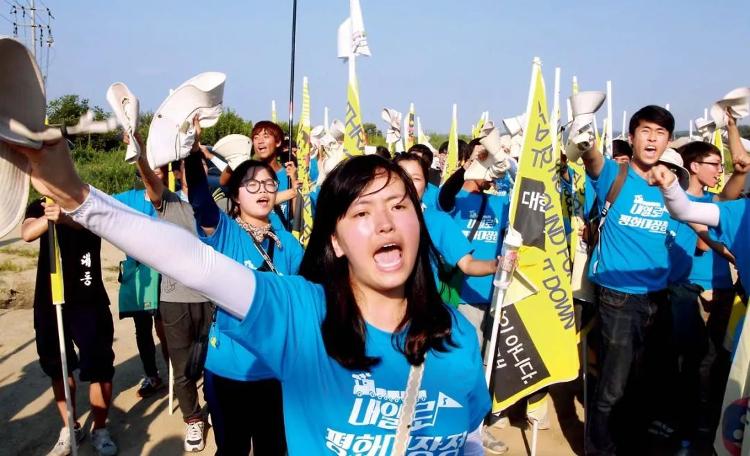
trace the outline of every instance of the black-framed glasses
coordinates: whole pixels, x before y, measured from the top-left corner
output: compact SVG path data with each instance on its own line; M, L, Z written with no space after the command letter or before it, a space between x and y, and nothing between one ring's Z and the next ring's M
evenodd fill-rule
M723 163L719 162L714 162L698 161L697 163L705 164L710 165L719 169L724 170L725 167Z
M278 182L272 179L269 179L261 181L254 179L249 179L243 182L244 187L248 193L254 194L260 192L262 186L267 192L271 193L275 193L278 189Z

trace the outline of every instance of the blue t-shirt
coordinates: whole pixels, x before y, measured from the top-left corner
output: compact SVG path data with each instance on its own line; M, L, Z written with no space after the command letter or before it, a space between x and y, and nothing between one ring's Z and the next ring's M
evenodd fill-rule
M501 254L503 236L508 224L509 204L510 204L508 196L491 195L485 194L488 199L485 212L471 244L473 251L473 258L481 260L492 260ZM466 239L476 222L483 197L480 193L471 193L461 189L456 196L455 208L449 213L461 230ZM493 286L493 275L479 277L464 276L462 281L460 295L461 302L469 304L489 304L492 298Z
M495 181L495 186L498 196L506 196L510 198L514 182L512 177L509 172L505 172L503 176Z
M298 276L279 277L269 273L256 273L256 289L252 304L246 318L230 335L258 356L281 381L287 442L289 454L321 455L340 454L390 454L410 368L405 356L394 348L391 334L366 324L366 355L380 357L381 361L369 372L347 370L327 355L320 327L327 310L323 288ZM452 338L458 346L445 353L428 352L408 448L410 454L461 454L467 435L479 426L490 407L490 398L483 374L476 333L470 323L456 311L452 310Z
M124 192L112 195L117 200L129 207L139 212L147 215L153 218L157 218L157 213L151 202L148 198L145 189L132 189Z
M428 182L425 188L421 201L423 205L429 208L434 208L438 207L438 202L439 188L433 184Z
M319 174L318 164L318 160L317 156L310 159L309 172L311 182L314 183L317 181Z
M690 283L690 274L693 267L693 260L698 238L697 234L688 224L682 223L677 223L673 230L668 235L668 248L669 268L668 284L683 284Z
M719 206L720 212L720 217L719 226L712 230L712 234L716 234L716 239L725 244L730 251L735 257L735 265L737 269L740 280L745 289L750 289L750 242L748 242L748 229L750 226L750 199L743 198L738 200L715 203Z
M689 282L700 286L705 290L722 289L728 289L732 288L733 284L728 260L712 249L705 251L700 251L696 249L693 259L689 278ZM688 194L689 200L700 202L713 202L714 194L707 193L702 197L698 197ZM714 232L711 229L709 233Z
M251 353L226 335L227 330L237 328L240 324L240 320L217 308L216 323L212 325L209 335L209 345L205 365L206 369L223 377L241 381L266 379L274 377L273 373ZM222 212L217 226L212 236L207 236L200 230L201 239L217 251L254 270L264 265L263 258L256 248L250 236L231 218ZM286 231L275 231L283 246L274 248L272 260L275 268L282 274L289 275L297 273L304 252L297 240ZM264 249L269 252L269 242L267 238L263 244Z
M434 245L443 260L447 265L455 267L460 259L472 252L472 247L452 218L446 213L428 206L424 208L423 215L427 230ZM439 288L438 265L433 262L432 267L436 283Z
M148 198L145 189L132 189L124 192L112 195L117 200L134 210L143 214L147 215L152 218L158 218L157 212L150 200ZM128 255L127 258L131 258Z
M600 236L599 244L593 251L589 273L592 281L602 286L625 293L640 294L662 290L667 287L669 268L668 248L675 243L669 234L676 231L678 222L671 218L664 205L664 201L660 189L651 186L629 166L628 173L623 186L614 203L610 208ZM610 159L606 159L598 179L590 179L599 201L606 201L606 196L618 173L619 167L618 163Z

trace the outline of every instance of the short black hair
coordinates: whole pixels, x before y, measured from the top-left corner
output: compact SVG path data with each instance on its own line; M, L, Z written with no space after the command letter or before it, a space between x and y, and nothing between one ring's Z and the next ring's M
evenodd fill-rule
M672 115L667 109L656 105L649 105L640 109L631 117L629 125L629 134L634 135L635 131L642 121L652 122L666 129L671 137L674 131L675 123L674 117Z
M682 157L684 166L691 174L693 174L689 166L694 162L702 160L708 156L715 155L721 159L721 153L717 147L709 143L701 141L693 141L679 148L677 151Z
M612 157L615 158L621 156L626 156L631 159L633 154L632 148L628 142L620 139L616 139L612 141Z
M429 169L431 162L427 162L426 157L421 157L417 154L413 152L404 152L394 155L393 161L396 165L403 161L414 161L418 163L423 173L423 180L427 183L429 179Z
M449 143L448 141L444 141L439 147L438 152L439 154L446 153L447 153L448 147L449 147Z
M470 147L467 142L459 139L458 142L458 156L459 162L464 162L469 159L473 151L473 147Z
M391 158L391 154L389 150L386 147L382 146L378 146L377 145L375 154L381 156L382 158L389 159Z
M415 144L411 146L407 152L415 153L420 155L430 164L432 163L434 156L432 151L427 145L421 144Z

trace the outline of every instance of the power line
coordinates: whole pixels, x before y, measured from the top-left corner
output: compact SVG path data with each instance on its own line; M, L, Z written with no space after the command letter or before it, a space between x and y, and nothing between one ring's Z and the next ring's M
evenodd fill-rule
M4 19L8 22L12 24L14 24L14 22L8 18L1 14L0 13L0 18Z

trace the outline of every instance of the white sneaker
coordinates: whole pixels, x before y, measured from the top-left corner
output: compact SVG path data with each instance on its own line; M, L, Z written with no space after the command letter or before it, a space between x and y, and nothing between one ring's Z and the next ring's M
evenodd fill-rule
M92 430L91 436L92 444L100 456L112 456L117 455L118 449L106 428Z
M204 421L195 421L187 423L186 427L184 443L184 450L187 452L199 452L203 450L205 446L204 435Z
M71 454L71 444L69 436L69 430L67 426L61 429L58 440L51 451L46 456L67 456ZM85 436L85 434L80 426L77 426L74 430L75 439L77 444L81 442Z
M489 428L485 427L482 432L482 442L486 455L499 455L507 453L509 451L509 447L503 442L499 440L493 435L489 432Z

